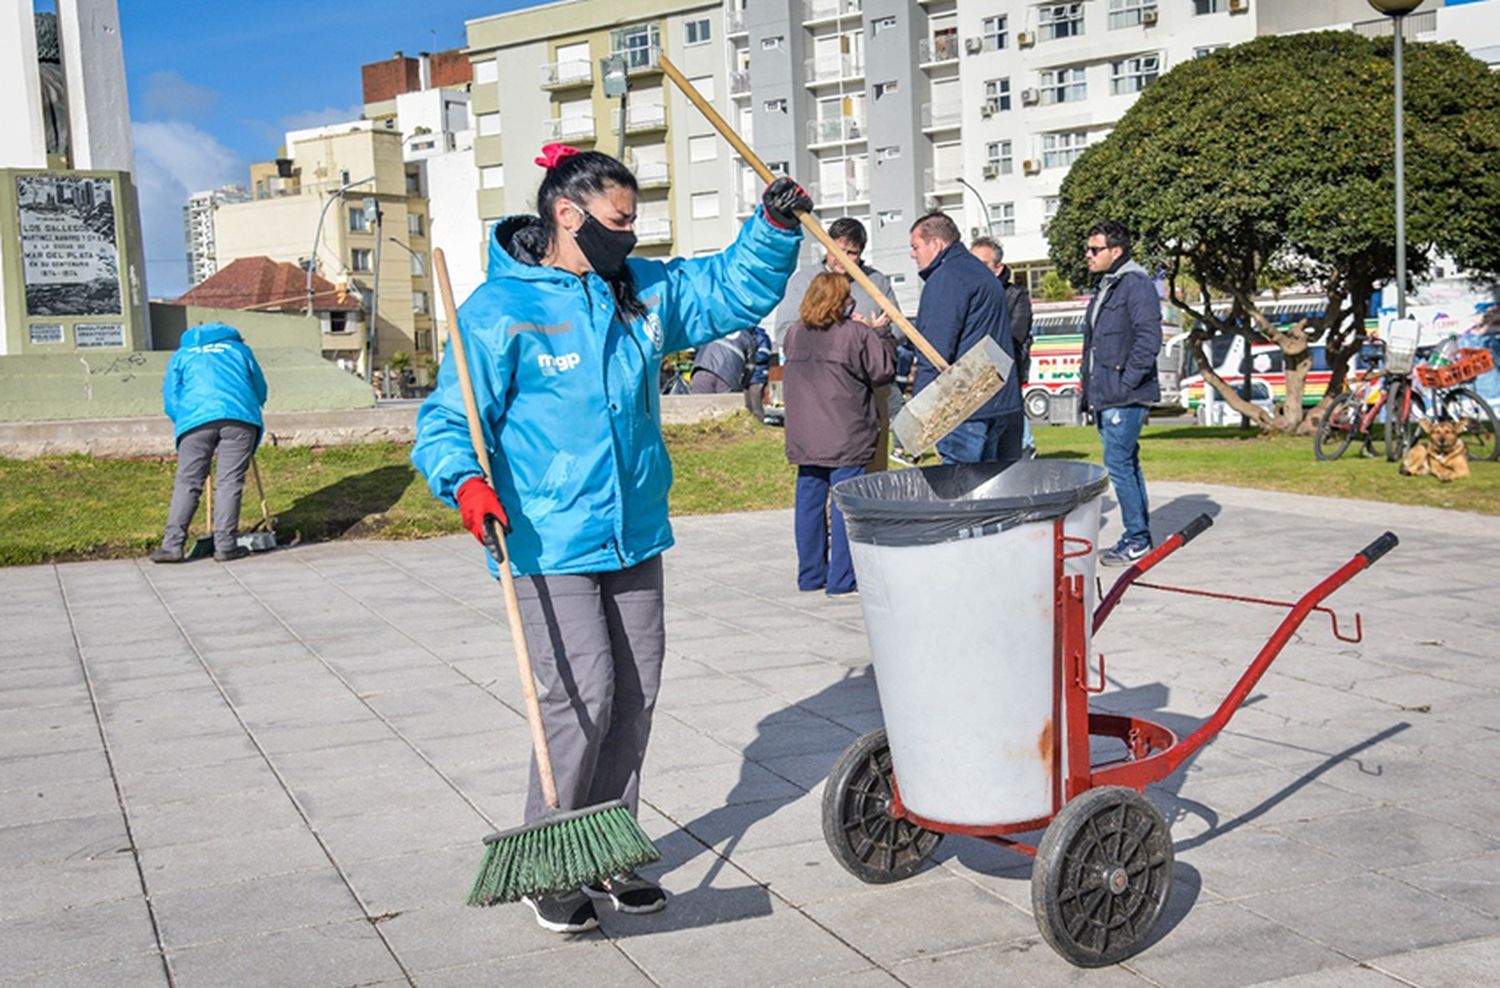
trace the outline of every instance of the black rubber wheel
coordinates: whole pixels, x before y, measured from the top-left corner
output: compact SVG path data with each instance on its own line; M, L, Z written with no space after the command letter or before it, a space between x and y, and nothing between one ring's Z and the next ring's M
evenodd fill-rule
M1048 392L1043 389L1034 389L1024 396L1024 408L1026 416L1033 421L1041 421L1046 420L1050 413L1051 407L1051 398Z
M1168 825L1160 812L1143 795L1122 786L1091 789L1065 805L1046 830L1036 856L1031 885L1033 911L1042 936L1054 950L1075 966L1088 968L1112 965L1143 949L1165 906L1171 886L1174 855Z
M884 729L877 729L858 739L841 755L827 779L823 800L822 823L825 840L835 859L854 876L867 883L880 884L902 880L914 874L932 855L944 836L893 816L888 811L892 795L892 761Z
M1466 387L1441 392L1435 400L1434 416L1441 421L1468 421L1461 435L1471 460L1500 460L1500 446L1497 442L1497 417L1495 411L1478 393Z
M1327 461L1337 460L1348 448L1358 427L1359 411L1355 404L1353 395L1346 393L1335 400L1326 411L1315 435L1315 455L1318 460Z

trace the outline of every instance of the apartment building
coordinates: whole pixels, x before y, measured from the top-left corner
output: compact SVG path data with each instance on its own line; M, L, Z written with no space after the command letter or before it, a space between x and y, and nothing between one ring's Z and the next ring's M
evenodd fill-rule
M215 218L219 206L248 201L250 197L245 187L240 185L226 185L216 189L192 193L183 208L184 232L189 287L197 285L218 271Z
M479 173L477 209L485 234L504 215L535 211L535 193L543 174L533 160L546 142L564 142L585 149L598 148L620 157L635 171L641 190L636 227L640 256L688 256L721 250L736 235L736 189L729 148L659 70L656 56L664 51L724 116L730 116L730 85L722 3L699 0L566 0L466 23L474 75L470 101L475 123L474 161ZM613 55L624 59L629 91L622 121L619 100L605 98L600 61Z
M358 350L358 371L364 375L397 352L411 353L420 378L426 375L434 357L428 204L421 194L419 169L406 163L401 133L373 121L364 120L286 133L285 158L252 166L254 197L248 202L220 207L215 218L219 263L242 257L263 256L308 267L337 285L346 285L362 300L373 334L367 350L351 336L345 349ZM363 204L367 198L379 203L379 222L373 221ZM338 349L337 340L325 335L325 349Z

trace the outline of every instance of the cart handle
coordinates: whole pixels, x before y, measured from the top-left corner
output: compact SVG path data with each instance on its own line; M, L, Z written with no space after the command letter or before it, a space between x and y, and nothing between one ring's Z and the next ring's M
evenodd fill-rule
M1394 532L1387 531L1357 553L1364 558L1366 566L1372 565L1400 543Z
M1117 604L1126 589L1149 570L1212 526L1213 517L1203 512L1186 524L1182 529L1165 539L1153 550L1140 560L1128 567L1115 582L1095 610L1092 621L1092 633L1096 633Z

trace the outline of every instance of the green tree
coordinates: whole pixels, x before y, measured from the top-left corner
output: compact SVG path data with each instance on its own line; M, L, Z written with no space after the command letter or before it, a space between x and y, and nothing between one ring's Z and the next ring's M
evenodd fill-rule
M1232 406L1274 430L1310 428L1302 402L1311 342L1324 341L1334 377L1327 402L1342 389L1349 361L1363 341L1369 300L1378 287L1395 276L1391 40L1370 40L1348 31L1265 37L1178 65L1144 92L1107 138L1083 152L1061 185L1059 211L1048 227L1052 260L1078 286L1088 278L1081 250L1089 226L1105 217L1122 220L1136 232L1138 257L1146 267L1166 271L1171 300L1199 322L1191 338L1206 378ZM1500 268L1500 79L1454 44L1409 44L1406 49L1407 269L1420 278L1435 252L1445 253L1471 272L1493 276ZM1280 346L1287 370L1287 400L1274 416L1247 404L1207 366L1202 345L1211 334L1232 332ZM1259 310L1260 291L1291 284L1306 286L1327 295L1325 314L1277 328Z
M1054 270L1049 270L1043 277L1039 286L1040 295L1042 300L1048 302L1060 302L1069 301L1076 297L1076 293L1069 281Z

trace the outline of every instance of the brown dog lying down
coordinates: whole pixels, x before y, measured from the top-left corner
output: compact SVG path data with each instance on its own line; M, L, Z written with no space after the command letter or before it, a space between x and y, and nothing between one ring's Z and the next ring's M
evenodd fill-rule
M1462 433L1469 425L1469 420L1432 422L1421 419L1420 426L1427 438L1419 440L1407 453L1402 464L1401 473L1413 476L1432 475L1443 483L1470 476L1467 450L1462 441Z

